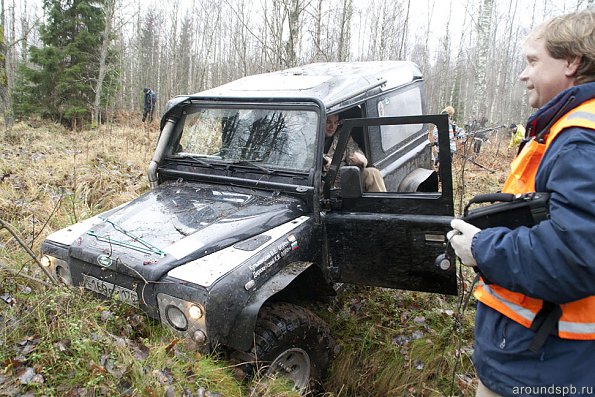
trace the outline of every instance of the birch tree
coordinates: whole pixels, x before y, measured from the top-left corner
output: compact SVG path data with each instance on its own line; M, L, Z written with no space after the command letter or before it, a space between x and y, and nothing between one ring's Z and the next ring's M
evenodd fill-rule
M403 27L401 39L401 44L399 49L398 58L399 59L405 59L407 50L407 40L409 20L409 16L411 5L411 0L407 0L406 13L405 15Z
M159 37L156 33L160 31L160 20L156 10L150 9L142 16L139 12L139 17L137 21L137 37L135 45L136 52L133 56L136 71L134 80L130 82L137 90L137 97L141 96L141 89L150 85L150 89L156 90L158 94L160 91L156 84L158 80Z
M488 56L490 42L491 22L494 0L482 0L479 14L479 19L477 25L477 50L473 99L472 112L475 120L479 120L487 115L486 97L487 83L486 76Z
M158 92L158 106L175 95L200 91L239 77L319 61L411 60L417 63L425 76L428 110L434 112L451 103L457 110L457 121L488 117L505 120L518 119L527 113L524 88L516 81L523 62L520 55L520 39L535 25L559 13L592 6L594 0L562 0L556 5L540 0L449 0L450 10L439 0L423 0L424 16L420 16L418 4L410 0L371 0L363 3L350 0L223 0L218 2L175 0L164 2L145 2L123 3L116 0L76 0L104 7L106 22L97 45L90 46L76 55L83 57L87 50L100 73L87 75L78 93L70 95L74 101L91 95L90 103L81 107L92 111L89 117L95 124L101 117L114 86L109 79L118 69L110 65L114 50L118 51L119 78L117 102L111 101L113 108L128 111L141 109L142 87L147 86ZM43 70L44 64L31 65L28 57L30 44L43 47L35 38L38 30L34 22L35 14L26 3L34 0L2 0L3 6L5 71L7 84L5 97L10 102L13 71L20 62L34 70ZM30 111L44 112L60 106L58 94ZM41 91L52 92L52 83L64 76L59 73L41 82L48 85ZM37 61L48 61L53 53L37 54ZM69 93L75 88L75 84L63 84L63 88ZM67 3L62 0L45 0L46 4ZM28 87L25 80L17 89L21 92ZM520 19L521 7L528 15ZM55 16L45 13L46 22ZM8 110L12 106L0 102ZM465 11L456 11L463 4ZM436 14L443 9L445 16Z
M4 35L4 22L0 26L0 99L2 103L2 111L4 115L5 123L6 126L10 126L10 110L8 98L9 93L8 88L8 84L6 66L6 47ZM3 20L3 12L2 14L2 22Z
M313 21L313 28L311 34L313 45L313 49L310 58L313 61L323 61L327 59L328 55L322 48L322 38L323 16L323 0L317 0L310 16Z
M271 12L266 11L269 9L266 2L263 14L265 23L268 29L273 44L272 48L275 62L277 68L296 66L298 62L298 47L301 23L301 19L307 2L303 0L273 0L270 8Z

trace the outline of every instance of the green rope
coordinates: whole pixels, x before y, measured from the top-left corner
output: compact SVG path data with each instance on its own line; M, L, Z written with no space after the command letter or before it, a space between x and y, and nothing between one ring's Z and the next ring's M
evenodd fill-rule
M87 234L95 238L99 241L124 247L148 254L156 254L163 258L166 254L164 251L121 227L112 221L106 218L100 217L101 220L109 224L117 231L129 237L134 241L140 244L140 245L128 243L128 242L113 239L109 236L103 236L99 235L92 230L88 231Z

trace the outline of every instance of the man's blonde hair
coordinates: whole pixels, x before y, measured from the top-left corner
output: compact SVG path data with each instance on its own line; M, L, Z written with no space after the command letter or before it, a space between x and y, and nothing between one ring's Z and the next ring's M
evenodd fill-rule
M540 39L544 39L545 46L551 56L556 59L565 59L571 61L578 57L580 58L580 64L577 70L576 77L576 84L581 84L595 81L595 10L587 9L556 17L542 24L529 34L526 41Z

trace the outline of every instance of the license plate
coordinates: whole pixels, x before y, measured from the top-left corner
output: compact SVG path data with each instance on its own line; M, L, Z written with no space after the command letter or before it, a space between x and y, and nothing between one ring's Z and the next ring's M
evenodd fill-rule
M84 275L83 286L87 289L108 297L121 301L130 305L138 307L138 296L136 292L132 290L92 277L93 276Z

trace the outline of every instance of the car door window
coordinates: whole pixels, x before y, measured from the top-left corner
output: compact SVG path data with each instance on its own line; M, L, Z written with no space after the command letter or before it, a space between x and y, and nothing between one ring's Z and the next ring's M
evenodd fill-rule
M423 113L422 106L421 91L419 86L413 86L403 90L399 90L388 94L379 98L377 104L377 109L379 117L384 117L407 116L421 114ZM411 137L420 131L424 126L420 124L411 124L409 125L386 125L380 127L381 145L382 149L386 152L390 150L396 146L405 142Z

